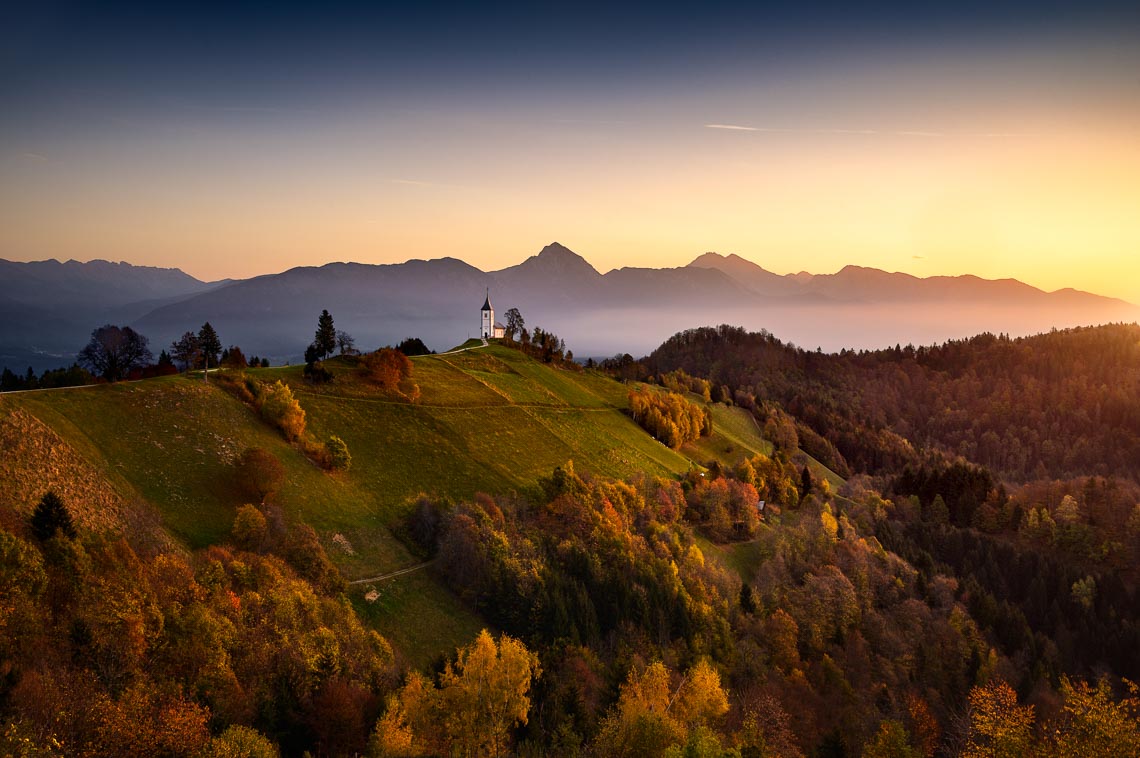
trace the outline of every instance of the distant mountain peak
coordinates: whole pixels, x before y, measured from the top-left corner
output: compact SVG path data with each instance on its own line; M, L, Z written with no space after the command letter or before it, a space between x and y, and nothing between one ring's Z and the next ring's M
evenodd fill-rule
M689 263L688 266L695 267L717 267L718 264L723 264L727 262L755 266L758 265L734 253L726 255L711 251L702 254Z
M767 296L789 294L787 279L767 270L752 261L733 253L726 256L715 252L706 252L688 264L688 268L716 270L743 284L756 293Z
M601 277L600 273L584 258L558 242L552 242L544 247L538 254L531 256L518 265L496 272L500 274L513 271L537 271L556 276L568 276L585 277L591 279Z
M582 265L588 267L593 271L593 266L590 264L581 256L560 243L556 241L545 246L536 256L532 256L529 260L539 260L546 261L550 260L564 262L571 265Z
M689 263L688 266L692 267L709 268L716 268L725 263L729 258L718 253L709 251L702 254Z
M702 254L689 263L687 267L700 268L714 268L729 272L750 272L754 274L762 273L765 275L776 276L756 263L735 253L731 253L726 255L711 251Z
M568 248L557 241L553 241L542 249L539 254L539 256L549 254L553 255L560 254L568 254L580 257Z

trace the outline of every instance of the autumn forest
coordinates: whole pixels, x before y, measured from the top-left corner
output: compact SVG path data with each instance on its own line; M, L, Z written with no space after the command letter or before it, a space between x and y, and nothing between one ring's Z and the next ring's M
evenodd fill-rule
M410 483L421 492L402 501L387 529L483 630L418 665L376 629L342 573L343 547L278 502L291 485L277 453L249 448L231 464L241 504L211 545L188 551L153 522L110 530L93 525L81 493L47 491L26 507L0 510L0 710L6 755L254 755L913 756L1140 755L1140 596L1140 486L1129 466L1140 443L1140 417L1135 406L1140 330L1130 325L1071 330L1018 340L989 335L937 346L827 355L784 345L771 335L722 326L679 333L647 357L573 363L559 338L539 329L546 351L523 326L481 358L477 342L468 365L488 380L513 364L546 382L600 382L639 434L689 459L688 469L671 474L601 475L588 455L562 462L527 486L447 497L427 478ZM224 368L205 386L247 408L251 419L325 473L329 494L354 474L355 436L316 437L304 409L318 397L359 397L410 408L432 402L434 367L459 358L412 357L389 348L362 355L331 342L300 371ZM750 423L762 445L746 451L718 436L717 419ZM333 327L326 310L314 341ZM178 374L146 382L191 381Z

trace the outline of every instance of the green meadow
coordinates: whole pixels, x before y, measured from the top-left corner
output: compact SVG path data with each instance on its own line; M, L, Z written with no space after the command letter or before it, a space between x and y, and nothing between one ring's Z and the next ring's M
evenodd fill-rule
M667 449L634 424L626 411L628 387L599 373L551 367L508 348L495 345L462 352L412 358L416 400L381 394L360 378L349 359L327 361L335 381L315 387L304 381L298 366L249 370L250 375L267 383L280 379L290 385L306 414L309 434L322 441L332 434L345 439L353 460L350 470L330 474L321 470L242 402L197 374L86 388L6 395L0 401L34 415L97 468L128 501L144 501L160 514L164 528L190 549L226 541L237 507L244 502L232 464L245 448L260 447L274 453L286 470L285 484L272 497L289 519L305 521L317 529L329 554L349 580L369 579L419 563L392 532L419 494L457 502L479 493L531 492L552 469L571 460L578 472L610 477L674 476L713 459L732 466L745 456L771 450L749 413L741 409L714 404L714 434L678 451ZM388 580L355 584L350 592L361 613L412 662L420 663L472 637L482 623L424 569Z

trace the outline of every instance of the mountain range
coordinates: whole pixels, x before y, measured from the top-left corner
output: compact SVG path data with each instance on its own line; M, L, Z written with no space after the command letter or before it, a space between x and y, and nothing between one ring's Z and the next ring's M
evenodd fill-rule
M1025 334L1073 325L1137 320L1140 310L1127 302L1070 289L1045 292L1013 279L989 280L968 276L923 278L850 265L833 274L775 274L737 255L704 254L681 268L620 268L602 274L579 255L555 241L518 265L487 273L453 257L382 265L334 263L235 281L203 282L177 270L105 262L0 262L0 365L40 370L68 363L86 342L92 329L104 323L129 324L150 338L155 354L184 332L210 320L224 341L277 362L298 360L315 330L317 314L327 307L339 327L354 335L359 349L371 349L415 335L440 351L477 334L479 307L488 291L500 321L507 308L518 307L528 324L558 333L578 355L644 354L681 328L726 323L767 330L799 345L831 351L903 343L925 344L987 331Z

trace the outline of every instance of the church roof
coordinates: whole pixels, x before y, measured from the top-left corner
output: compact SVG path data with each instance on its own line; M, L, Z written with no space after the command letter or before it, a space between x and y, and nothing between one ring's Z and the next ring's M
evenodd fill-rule
M486 297L485 302L480 311L491 311L492 309L489 300L489 291Z

